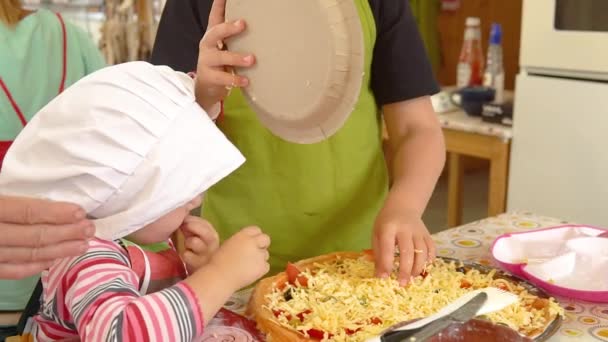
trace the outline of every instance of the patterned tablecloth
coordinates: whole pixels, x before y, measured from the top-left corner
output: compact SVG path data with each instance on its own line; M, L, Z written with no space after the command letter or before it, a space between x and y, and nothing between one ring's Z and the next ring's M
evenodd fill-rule
M495 238L504 233L554 226L566 223L558 219L543 217L528 213L510 213L482 220L444 231L434 235L438 251L438 255L476 262L486 265L492 265L496 266L490 254L490 247ZM603 341L608 342L608 304L590 303L562 298L557 298L564 308L566 313L562 327L550 340L550 342L593 341ZM244 291L235 295L226 304L226 308L239 313L243 312L250 295L250 291Z

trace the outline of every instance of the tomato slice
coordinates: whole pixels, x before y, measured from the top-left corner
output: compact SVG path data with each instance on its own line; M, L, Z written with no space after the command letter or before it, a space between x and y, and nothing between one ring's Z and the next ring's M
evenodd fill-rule
M282 290L280 291L284 291L287 286L288 282L283 282L285 283L281 283L277 285L277 289Z
M550 304L549 300L542 298L536 298L532 304L532 307L537 310L542 310L549 306L549 302Z
M292 317L290 314L286 314L284 310L274 310L272 311L276 318L280 317L283 314L285 314L286 319L289 321L293 318Z
M308 309L298 314L297 315L297 316L301 322L303 322L305 318L306 317L304 316L309 314L313 312L312 311Z
M382 320L380 318L376 317L372 317L370 320L371 324L378 325L382 324Z
M308 279L307 277L303 275L299 275L297 278L297 281L301 287L308 287Z
M310 337L315 339L322 340L324 337L324 332L320 330L312 328L312 329L307 330L306 332ZM330 333L329 335L330 339L332 335Z
M288 278L288 282L291 284L295 284L297 277L300 273L300 271L294 264L290 263L288 263L286 269L286 273Z
M358 328L354 330L350 329L345 329L346 334L350 336L351 335L353 335L362 330L362 328Z
M496 285L496 287L504 291L509 291L509 287L507 285L503 283L500 283Z
M471 287L472 285L473 284L468 281L464 279L461 280L460 288L464 288L467 289Z
M293 285L296 285L296 281L298 282L301 287L307 287L308 285L308 281L307 277L301 274L302 273L294 264L290 263L288 263L286 269L286 273L288 278L288 282Z
M378 325L382 324L382 320L380 318L376 317L373 317L368 320L369 323L374 325ZM348 328L344 330L348 336L353 335L362 330L364 328L359 328L352 330L354 329L348 329Z

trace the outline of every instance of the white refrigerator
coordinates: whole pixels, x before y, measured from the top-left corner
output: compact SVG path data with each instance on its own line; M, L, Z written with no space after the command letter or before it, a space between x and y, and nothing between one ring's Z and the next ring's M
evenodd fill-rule
M556 217L571 221L608 227L608 0L524 0L521 43L520 72L517 78L514 114L514 138L512 144L507 209L531 211L538 214Z

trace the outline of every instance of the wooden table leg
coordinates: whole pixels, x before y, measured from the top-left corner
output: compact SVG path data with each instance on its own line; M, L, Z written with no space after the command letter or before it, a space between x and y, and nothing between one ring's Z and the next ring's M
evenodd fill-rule
M492 155L490 159L489 191L488 204L488 216L495 216L504 213L506 208L506 200L508 177L508 169L510 149L510 144L498 141L494 145Z
M448 214L447 218L448 228L458 226L462 224L463 200L464 167L462 157L459 153L449 152L448 157Z

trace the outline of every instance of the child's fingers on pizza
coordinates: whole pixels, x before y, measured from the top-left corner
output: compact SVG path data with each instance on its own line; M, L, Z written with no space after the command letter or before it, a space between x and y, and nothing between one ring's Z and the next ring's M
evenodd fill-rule
M414 239L414 262L412 272L412 276L417 276L421 274L424 269L426 263L428 258L428 249L424 237L420 236L416 236Z
M428 235L424 237L428 252L428 260L429 262L434 260L436 257L436 247L434 241L430 235Z
M371 235L371 250L374 256L374 259L376 259L378 250L378 242L377 235L375 231L373 231Z
M400 253L399 254L399 275L398 280L402 286L406 285L410 280L412 274L412 270L414 265L415 254L414 249L414 242L411 233L407 232L400 232L397 236L397 240L399 248Z
M392 270L394 260L395 246L395 233L391 230L385 230L381 231L381 235L377 237L378 241L377 243L378 247L374 252L377 253L375 259L375 263L377 276L381 278L385 278L389 276Z

